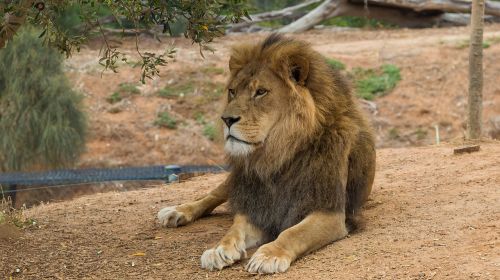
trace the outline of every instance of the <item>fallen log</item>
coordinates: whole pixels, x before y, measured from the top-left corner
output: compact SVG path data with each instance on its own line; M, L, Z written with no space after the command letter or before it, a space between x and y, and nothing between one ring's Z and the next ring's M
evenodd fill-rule
M470 13L471 1L463 0L326 0L320 5L301 18L280 29L279 32L301 32L310 29L322 21L329 18L339 16L361 16L375 19L379 19L405 27L427 27L437 25L444 21L453 22L449 16L445 17L446 13ZM500 17L500 3L490 1L486 1L485 14L496 17ZM460 25L464 20L455 22Z
M304 8L316 3L321 2L321 0L310 0L293 6L287 7L281 10L266 12L258 14L250 15L251 21L244 21L239 23L233 24L228 26L227 32L238 32L245 28L260 22L268 21L276 19L287 18L298 18L302 17L305 13L299 13L300 9Z
M439 11L451 13L470 13L472 1L470 0L367 0L368 6L373 5L401 8L410 9L417 12L432 11ZM500 2L485 1L485 15L500 16ZM365 5L365 0L348 0L352 3Z
M301 18L285 26L278 31L284 33L298 32L305 31L313 27L317 24L326 19L330 18L335 11L338 7L341 1L335 0L326 0L320 5Z

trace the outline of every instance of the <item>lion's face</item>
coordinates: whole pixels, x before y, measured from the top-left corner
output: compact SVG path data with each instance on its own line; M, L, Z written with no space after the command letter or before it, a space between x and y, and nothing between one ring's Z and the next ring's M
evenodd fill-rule
M286 97L289 91L285 83L268 68L255 65L248 65L240 71L228 82L228 100L222 118L224 122L224 129L225 149L228 154L232 156L245 156L264 146L270 135L277 122L281 119L283 112L288 103Z
M315 76L310 76L310 63L316 63L327 70L328 66L320 55L312 52L308 46L296 41L283 40L277 35L269 37L259 44L244 44L234 47L229 62L229 69L231 73L227 86L228 98L222 117L224 123L225 150L229 156L231 164L242 164L250 166L260 174L268 173L282 165L313 137L320 127L323 120L322 113L323 109L318 109L313 92L312 84L322 84L323 80L310 80Z

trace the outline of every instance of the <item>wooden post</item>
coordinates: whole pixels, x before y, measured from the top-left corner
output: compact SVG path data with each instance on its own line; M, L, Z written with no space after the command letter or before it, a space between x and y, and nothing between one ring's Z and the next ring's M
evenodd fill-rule
M482 64L483 52L483 36L484 14L485 4L484 0L473 0L471 12L471 33L469 59L469 81L468 104L467 135L467 139L478 139L481 137L482 125L482 100L483 78L483 68Z

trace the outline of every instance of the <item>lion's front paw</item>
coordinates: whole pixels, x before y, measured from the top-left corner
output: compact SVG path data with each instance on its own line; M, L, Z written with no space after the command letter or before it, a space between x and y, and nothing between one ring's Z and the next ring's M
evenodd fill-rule
M285 272L289 267L292 261L290 254L283 249L269 242L268 244L261 246L254 254L250 260L247 264L245 268L248 272L253 273L272 273Z
M211 271L215 269L221 269L224 267L231 265L242 258L246 257L245 244L236 244L236 243L232 245L219 245L214 248L207 250L202 254L201 259L201 268L207 269Z
M188 224L190 222L193 220L191 215L186 211L182 211L179 206L175 207L168 207L164 208L159 211L157 216L158 216L159 223L163 226L168 227L176 227Z

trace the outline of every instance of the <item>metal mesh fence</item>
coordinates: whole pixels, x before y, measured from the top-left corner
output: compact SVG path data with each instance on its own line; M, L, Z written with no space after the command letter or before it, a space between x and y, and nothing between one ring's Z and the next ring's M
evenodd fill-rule
M196 173L200 172L215 173L225 171L225 167L215 166L202 166L192 165L188 166L168 165L157 165L159 166L137 167L114 168L96 169L81 169L77 170L71 169L50 171L46 172L30 172L0 173L0 184L5 186L12 185L35 186L58 186L68 184L75 184L92 183L114 181L139 181L160 180L169 181L171 176L186 173Z

